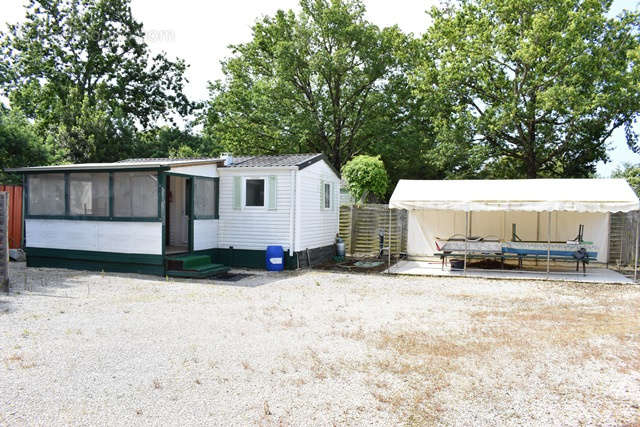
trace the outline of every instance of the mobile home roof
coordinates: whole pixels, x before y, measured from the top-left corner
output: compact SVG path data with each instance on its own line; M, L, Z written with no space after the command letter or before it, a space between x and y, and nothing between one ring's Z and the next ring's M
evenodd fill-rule
M211 158L202 158L198 159L130 159L122 161L110 163L90 163L28 167L7 169L7 172L22 172L26 173L45 172L56 172L90 170L94 171L99 170L156 169L184 166L202 165L218 163L222 164L225 159Z

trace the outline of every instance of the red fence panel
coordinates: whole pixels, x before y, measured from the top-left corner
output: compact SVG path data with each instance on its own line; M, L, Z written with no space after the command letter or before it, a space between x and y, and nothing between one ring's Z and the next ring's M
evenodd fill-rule
M0 191L5 191L9 193L9 247L13 249L20 248L22 243L22 226L23 222L22 209L22 186L0 185Z

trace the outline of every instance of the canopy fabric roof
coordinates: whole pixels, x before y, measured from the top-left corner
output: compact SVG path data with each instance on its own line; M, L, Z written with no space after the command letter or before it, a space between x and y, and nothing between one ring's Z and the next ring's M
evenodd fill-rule
M585 212L626 212L640 209L640 201L625 179L518 179L516 180L399 180L388 205L392 208L400 208L410 210L500 211L562 211Z

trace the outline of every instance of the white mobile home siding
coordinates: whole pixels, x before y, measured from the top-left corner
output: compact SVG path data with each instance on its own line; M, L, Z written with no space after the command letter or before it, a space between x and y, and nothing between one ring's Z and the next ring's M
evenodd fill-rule
M258 169L232 168L221 168L219 172L220 176L220 184L218 236L218 247L225 248L232 246L237 249L265 250L268 245L281 245L287 251L290 246L290 231L291 171L287 169L278 169L262 168ZM277 197L276 197L276 210L271 210L266 207L262 208L246 208L242 206L240 210L233 209L233 176L248 177L264 177L267 181L266 185L268 188L268 176L276 176ZM265 205L267 202L267 195L265 195Z
M26 247L124 253L162 255L162 222L154 222L102 221L74 220L25 219Z
M192 175L196 176L213 177L218 177L217 165L213 164L209 164L207 165L201 165L189 166L177 167L171 168L170 172L177 173Z
M319 161L305 168L298 172L299 177L297 181L299 186L298 193L296 232L296 251L327 246L335 243L335 239L338 232L339 218L339 200L340 180L324 161ZM321 185L323 181L332 183L332 200L330 209L324 209L321 205Z
M219 220L215 219L201 219L197 220L194 220L193 245L193 250L200 250L216 248L218 244L218 224Z

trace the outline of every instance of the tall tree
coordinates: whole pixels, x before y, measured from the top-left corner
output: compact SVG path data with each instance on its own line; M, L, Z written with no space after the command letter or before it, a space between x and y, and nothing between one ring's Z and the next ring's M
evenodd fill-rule
M20 111L14 109L10 110L0 103L0 183L11 183L20 178L3 173L5 168L47 164L53 160L52 147L37 136L34 127Z
M617 18L608 18L611 0L462 0L457 4L430 11L434 23L422 38L427 58L417 74L420 95L441 109L433 118L438 144L434 154L452 175L477 175L535 178L541 176L587 176L594 172L596 161L607 159L606 143L614 129L625 126L629 146L638 151L637 138L631 127L640 110L640 52L638 38L639 14L626 12Z
M174 127L162 126L139 134L139 142L136 148L136 157L177 157L181 158L188 157L208 157L218 155L223 151L215 142L205 137L194 131L189 124L184 130Z
M626 179L635 192L640 196L640 164L635 165L630 163L625 163L617 168L612 174L612 178L622 178Z
M292 11L281 11L256 23L253 28L253 37L250 42L233 46L234 56L223 63L224 80L212 83L205 133L218 140L228 150L244 154L295 152L324 152L337 169L356 154L377 154L380 148L389 149L388 137L395 133L396 152L400 155L403 143L412 144L417 140L405 141L396 117L408 113L401 106L406 92L395 99L388 88L402 79L406 82L406 70L397 52L408 47L409 39L395 27L381 29L365 20L365 6L358 0L300 0L301 12L297 15Z
M40 135L50 137L70 161L106 161L118 159L132 144L131 136L137 129L150 127L159 119L171 120L174 114L186 114L191 106L183 93L185 64L181 60L171 61L163 53L152 57L145 42L142 24L133 19L129 0L31 0L26 7L26 18L23 24L9 26L9 31L0 37L0 62L4 65L0 71L0 85L3 93L9 97L11 105L22 110L29 118L34 119Z

